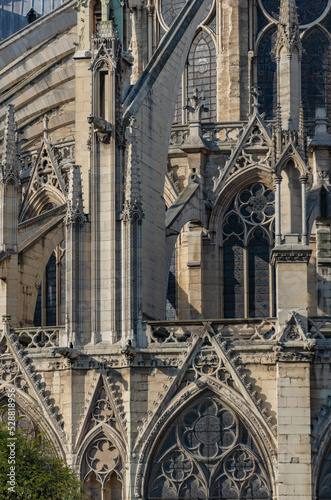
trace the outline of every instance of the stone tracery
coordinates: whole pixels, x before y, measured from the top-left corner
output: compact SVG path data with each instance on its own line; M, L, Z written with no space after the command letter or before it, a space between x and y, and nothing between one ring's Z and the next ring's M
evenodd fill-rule
M154 455L149 474L147 498L151 499L162 498L216 498L229 499L260 498L269 499L271 493L267 475L262 465L261 456L257 446L250 433L232 409L208 393L186 409L175 419L166 432Z

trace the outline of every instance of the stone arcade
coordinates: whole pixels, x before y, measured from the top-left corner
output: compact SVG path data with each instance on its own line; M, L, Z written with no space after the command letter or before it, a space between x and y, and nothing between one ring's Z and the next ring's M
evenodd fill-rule
M11 23L0 45L0 312L3 320L0 347L0 406L6 406L8 389L15 386L21 425L33 433L44 430L59 457L65 457L83 480L87 498L98 500L161 499L331 500L331 189L330 185L331 53L331 0L85 0L69 1L33 13L17 32Z

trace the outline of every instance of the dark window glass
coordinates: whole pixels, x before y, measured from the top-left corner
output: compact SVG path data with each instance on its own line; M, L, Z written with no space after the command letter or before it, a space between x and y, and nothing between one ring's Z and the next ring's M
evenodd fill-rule
M65 254L64 252L60 265L60 324L63 325L65 324L66 302L66 263Z
M328 116L331 117L331 54L330 45L325 35L318 28L314 28L307 34L303 40L302 75L302 96L305 115L305 118L312 119L315 117L315 111L317 107L326 107Z
M264 35L259 45L257 63L257 68L258 88L261 93L260 97L261 111L266 113L267 118L275 117L277 105L277 78L276 80L277 69L276 58L272 55L272 51L275 45L277 34L277 28L272 28Z
M41 320L42 322L41 315L41 307L42 289L42 285L40 282L40 287L39 285L37 300L35 309L34 320L34 324L36 327L41 326Z
M186 2L186 0L162 0L161 3L161 12L163 20L168 27L170 27L173 23L180 13Z
M300 25L305 25L310 23L314 21L322 15L326 8L328 4L328 0L296 0L296 3L298 11L298 20ZM263 0L263 5L266 10L273 18L278 19L279 15L280 0Z
M250 240L248 248L249 285L249 317L270 317L269 305L270 301L269 282L269 243L263 230L259 228L254 231L253 238Z
M176 319L176 257L174 251L172 258L169 275L168 282L167 294L166 307L166 320L171 321Z
M188 97L190 97L194 94L196 89L203 93L205 100L205 105L208 107L209 111L202 114L202 119L206 121L212 121L216 120L216 55L215 46L211 37L211 36L202 30L197 35L193 41L189 52L188 61Z
M53 253L48 262L46 269L46 322L47 326L52 326L56 325L56 260L55 253Z
M241 318L245 317L244 298L244 251L243 244L237 236L233 235L225 241L223 248L223 255L224 301L224 318Z

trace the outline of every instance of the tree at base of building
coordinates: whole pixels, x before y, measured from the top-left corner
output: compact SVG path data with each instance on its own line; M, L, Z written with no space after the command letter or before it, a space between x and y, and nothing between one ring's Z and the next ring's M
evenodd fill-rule
M82 500L82 486L74 472L66 462L54 456L54 451L50 443L40 434L35 437L16 430L13 434L9 429L7 424L1 423L0 428L0 499L9 500Z

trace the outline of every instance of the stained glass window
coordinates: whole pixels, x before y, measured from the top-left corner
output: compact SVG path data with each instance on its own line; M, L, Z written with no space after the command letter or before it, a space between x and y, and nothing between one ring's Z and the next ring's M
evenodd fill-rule
M326 454L323 458L322 467L319 476L317 494L317 498L320 500L329 500L331 497L331 446L329 446L329 449Z
M161 13L164 23L169 27L170 27L178 16L184 6L186 2L186 0L162 0L161 3Z
M188 97L192 96L196 88L203 93L205 100L205 104L210 111L203 113L202 119L208 121L212 121L216 119L216 55L215 46L211 37L209 34L202 30L201 30L194 39L189 52L188 61L188 88L187 93Z
M328 0L296 0L296 4L298 9L298 20L300 25L305 25L313 22L321 16L325 10L328 4ZM280 0L263 0L262 3L265 9L274 19L278 19L279 13Z
M276 42L277 32L277 28L272 28L265 34L260 42L258 49L257 66L257 70L258 88L261 93L260 98L261 111L266 113L267 118L271 118L275 116L277 105L277 66L275 57L271 54Z
M179 88L176 102L174 115L173 120L173 124L181 123L182 121L182 80Z
M241 318L245 317L244 294L244 252L243 243L237 236L233 235L225 241L223 248L223 266L224 286L223 291L225 299L224 302L224 318Z
M34 326L53 326L65 323L66 303L66 274L65 251L65 243L63 241L56 249L51 256L46 266L44 276L39 286L34 318Z
M261 183L256 183L243 189L236 195L229 208L223 224L223 309L225 318L264 317L270 317L272 308L269 304L273 303L270 287L271 268L270 263L270 243L273 239L273 223L275 210L274 205L274 191ZM245 298L248 294L248 304L245 304Z
M147 500L171 499L175 500L184 499L211 499L218 500L261 499L270 500L272 496L267 473L264 467L262 457L254 437L235 412L208 391L203 397L181 411L164 432L152 457L148 475L146 496ZM200 363L204 355L203 351L198 354Z
M249 317L270 317L269 295L270 293L269 286L269 256L270 252L269 243L265 232L262 229L258 228L254 231L252 239L249 241L248 248L249 285Z
M176 319L176 255L174 251L172 258L169 274L168 281L167 295L166 306L166 320L171 321Z
M327 38L317 27L307 33L303 40L302 75L302 98L306 118L311 119L315 117L315 109L318 107L326 107L328 116L331 116L331 53L330 44Z

